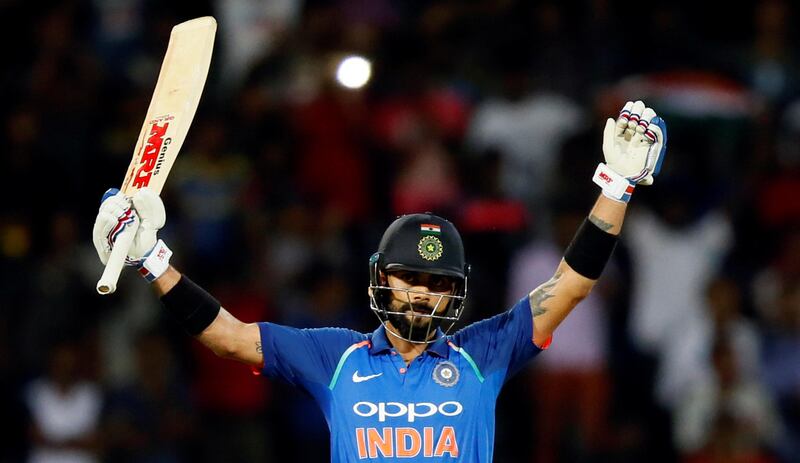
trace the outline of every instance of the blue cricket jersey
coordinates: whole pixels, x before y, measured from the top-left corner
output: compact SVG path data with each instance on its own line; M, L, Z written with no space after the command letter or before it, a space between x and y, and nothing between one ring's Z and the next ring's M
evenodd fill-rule
M333 462L390 461L423 462L440 461L491 462L493 457L496 400L505 381L527 361L541 351L533 342L533 321L527 295L508 311L470 325L450 336L441 336L408 366L389 341L382 325L370 335L339 328L299 329L268 323L259 323L264 355L263 375L280 378L307 390L321 407L331 432L331 458Z

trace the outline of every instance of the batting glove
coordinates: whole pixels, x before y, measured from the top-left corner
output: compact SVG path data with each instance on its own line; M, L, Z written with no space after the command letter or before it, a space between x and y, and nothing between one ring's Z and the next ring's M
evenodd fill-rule
M106 264L117 238L123 233L131 233L135 229L135 236L126 258L126 265L135 267L146 280L153 281L167 269L172 252L157 236L157 231L165 225L166 217L163 201L154 193L146 188L140 190L131 198L126 196L117 189L113 188L105 191L93 230L93 241L101 261Z
M605 125L603 141L603 150L606 163L599 163L592 180L601 187L604 195L616 201L628 202L637 184L651 185L655 177L660 171L667 145L667 134L666 123L658 116L652 108L646 107L643 101L629 102L625 104L617 120L609 118Z

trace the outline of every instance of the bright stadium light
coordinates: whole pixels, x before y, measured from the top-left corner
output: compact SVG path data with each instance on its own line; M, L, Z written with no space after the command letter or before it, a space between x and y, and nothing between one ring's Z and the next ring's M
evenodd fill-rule
M359 89L366 85L371 76L372 68L371 62L362 56L352 55L345 57L338 65L336 73L336 78L339 84L349 89Z

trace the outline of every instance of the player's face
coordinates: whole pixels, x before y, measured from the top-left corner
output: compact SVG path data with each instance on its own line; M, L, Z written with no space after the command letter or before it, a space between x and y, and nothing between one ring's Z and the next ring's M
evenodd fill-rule
M445 313L451 298L442 296L452 295L455 289L455 280L450 277L426 273L406 271L396 271L387 274L387 286L395 288L392 292L391 307L392 311L404 313L405 321L415 329L421 332L427 332L432 320L428 315L435 314L440 315Z

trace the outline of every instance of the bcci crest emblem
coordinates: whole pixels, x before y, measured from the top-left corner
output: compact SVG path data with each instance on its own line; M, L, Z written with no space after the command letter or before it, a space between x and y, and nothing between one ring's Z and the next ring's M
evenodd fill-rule
M458 382L460 374L456 366L452 363L448 361L442 361L435 366L433 373L433 380L438 384L445 387L452 387Z
M421 238L418 244L418 251L421 257L426 260L433 261L437 260L442 256L443 250L443 245L439 238L435 236L428 235Z

